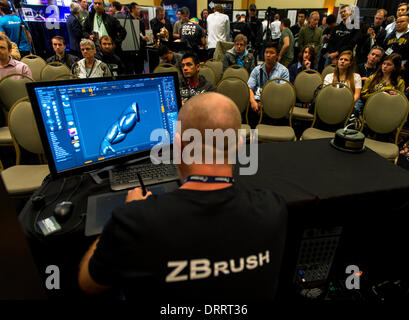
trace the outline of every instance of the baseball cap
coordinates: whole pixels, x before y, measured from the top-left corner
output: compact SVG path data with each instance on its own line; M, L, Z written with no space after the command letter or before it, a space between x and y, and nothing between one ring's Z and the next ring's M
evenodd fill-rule
M256 10L257 9L255 4L251 4L249 8L249 10Z

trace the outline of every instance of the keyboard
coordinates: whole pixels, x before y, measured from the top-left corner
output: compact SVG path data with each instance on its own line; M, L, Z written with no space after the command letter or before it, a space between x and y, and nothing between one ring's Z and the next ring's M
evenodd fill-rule
M128 189L140 186L139 180L136 173L139 173L142 179L145 186L151 185L177 180L179 179L175 165L171 164L163 164L155 165L151 163L141 164L117 168L110 170L109 177L110 181L111 189L116 191L121 190Z

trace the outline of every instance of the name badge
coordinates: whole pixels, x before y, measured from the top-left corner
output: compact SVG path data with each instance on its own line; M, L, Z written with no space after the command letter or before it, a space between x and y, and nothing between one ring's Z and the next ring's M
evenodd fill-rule
M384 54L389 55L393 53L393 49L391 48L390 48L384 52L386 53Z

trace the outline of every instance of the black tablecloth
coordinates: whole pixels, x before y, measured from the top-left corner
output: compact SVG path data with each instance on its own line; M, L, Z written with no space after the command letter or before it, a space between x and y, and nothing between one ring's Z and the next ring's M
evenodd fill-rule
M404 231L409 197L409 172L396 166L369 150L358 154L342 152L331 147L328 139L285 143L273 143L259 145L257 174L250 176L237 175L239 166L236 166L236 183L246 188L269 188L284 197L289 207L288 246L282 272L285 285L291 277L297 254L297 246L303 229L309 226L325 226L342 225L344 229L343 245L340 249L337 271L345 278L345 267L349 264L358 264L370 271L372 276L382 278L382 272L390 275L397 276L404 272L404 264L400 261L406 254L408 241ZM45 194L48 205L39 215L40 220L51 215L56 203L63 201L76 188L78 188L71 200L75 203L74 214L65 225L62 233L43 237L34 231L33 224L38 212L33 209L29 200L20 215L22 225L31 245L41 271L49 264L66 265L68 276L64 285L69 287L76 283L77 266L81 257L95 237L84 237L85 218L88 196L109 191L108 181L98 186L89 175L85 175L79 187L79 176L66 178L64 189L57 198L61 187L62 179L54 181L47 179L42 186L34 195Z

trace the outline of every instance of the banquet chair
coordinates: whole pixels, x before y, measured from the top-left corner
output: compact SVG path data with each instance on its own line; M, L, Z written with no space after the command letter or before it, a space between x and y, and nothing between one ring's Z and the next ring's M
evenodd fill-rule
M329 65L323 69L321 73L323 78L324 78L329 74L334 73L334 71L336 67L336 65L335 64L331 64Z
M215 73L216 77L216 84L221 80L223 73L223 64L221 61L217 61L213 59L208 59L204 64L204 65L209 67L212 68Z
M354 106L354 95L351 89L347 86L341 83L336 83L332 84L329 84L323 87L319 92L316 98L314 117L311 127L307 129L302 133L301 140L307 140L325 138L334 138L336 130L345 127ZM319 128L320 123L324 126L325 130Z
M264 85L260 96L261 114L260 122L257 126L258 132L258 139L262 142L269 142L296 141L296 135L291 125L291 121L289 117L290 126L276 125L261 124L264 117L269 119L278 120L290 115L290 111L296 102L296 94L293 85L285 79L272 79Z
M200 75L204 76L206 80L216 86L217 82L216 75L212 68L208 66L204 65L201 65L199 71L199 75Z
M405 95L398 91L397 90L395 95L392 95L382 92L377 93L369 97L365 104L363 112L361 131L363 131L366 126L376 134L386 135L387 134L394 134L394 143L379 141L375 139L368 137L365 138L365 146L371 149L383 157L396 163L399 155L398 138L401 130L408 116L409 104L408 100Z
M36 55L27 55L21 59L21 62L27 64L30 69L32 73L32 77L34 81L40 81L41 79L41 71L46 64L47 64L45 60L42 58Z
M294 85L296 93L296 97L300 102L304 104L308 104L312 102L314 95L315 90L323 83L323 78L319 72L314 70L304 70L297 75L294 81ZM308 112L308 108L304 108L295 106L292 110L291 117L296 119L312 121L314 117Z
M222 79L223 79L231 77L236 77L241 79L246 82L247 82L249 78L249 74L247 70L243 67L239 65L232 65L228 67L223 73Z
M40 155L44 153L40 136L37 127L31 105L27 97L17 101L9 111L8 119L8 123L16 152L16 165L7 168L1 171L0 174L3 180L8 193L13 196L18 196L33 192L41 185L43 180L49 173L49 168L47 164L33 165L25 165L21 164L21 147L30 152Z
M250 134L250 126L246 123L248 123L248 110L250 98L250 94L249 89L246 82L238 78L232 77L223 79L219 82L216 88L216 92L220 93L228 97L234 101L238 108L242 116L242 122L241 129L246 129L246 137L249 138Z
M52 62L47 64L46 64L41 71L41 76L40 76L42 81L51 81L55 79L57 77L61 75L70 75L71 73L70 69L64 64L57 62Z

